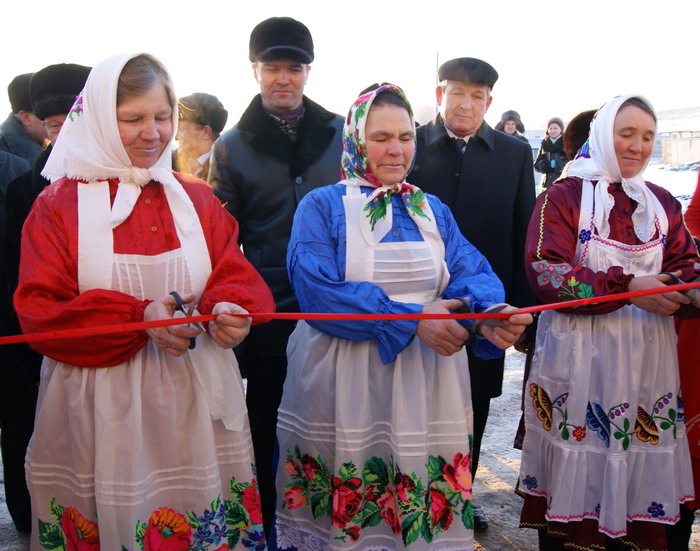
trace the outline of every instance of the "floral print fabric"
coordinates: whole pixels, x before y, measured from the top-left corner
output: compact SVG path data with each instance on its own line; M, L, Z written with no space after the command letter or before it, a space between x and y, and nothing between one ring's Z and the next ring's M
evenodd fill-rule
M224 551L238 548L263 551L267 548L263 530L259 495L254 478L251 482L239 483L231 477L229 490L233 499L222 499L219 494L205 511L193 511L179 512L164 506L153 511L148 519L136 521L133 542L122 542L121 551ZM43 549L70 551L99 551L101 547L98 522L89 521L76 507L60 505L55 499L51 499L49 509L53 522L39 519L39 543ZM101 542L104 548L116 548L117 542Z
M356 542L363 531L384 524L408 546L420 539L430 544L436 535L449 530L455 522L470 530L474 528L472 497L471 454L457 452L451 460L430 455L426 473L402 472L392 456L387 460L377 457L368 458L362 466L347 462L341 465L337 473L332 473L319 454L303 454L297 446L294 450L287 450L285 468L291 476L291 482L285 487L283 507L288 509L311 508L314 518L329 517L333 525L340 529L338 540Z

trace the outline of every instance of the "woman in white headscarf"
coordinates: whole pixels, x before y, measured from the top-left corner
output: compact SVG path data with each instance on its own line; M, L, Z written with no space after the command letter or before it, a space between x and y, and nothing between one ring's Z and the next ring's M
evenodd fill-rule
M698 316L686 295L672 292L622 301L542 313L539 319L536 345L525 401L526 432L520 476L520 489L526 496L520 525L540 529L540 549L676 549L665 528L679 521L681 504L693 497L693 485L683 417L672 314ZM527 275L539 299L547 303L664 286L678 277L688 282L700 275L697 250L683 222L680 204L664 189L644 181L642 174L652 153L656 131L656 117L648 101L638 96L618 96L602 107L593 119L589 138L569 168L568 176L540 196L531 221L525 250Z
M39 196L24 227L19 285L14 303L25 333L171 318L177 306L172 290L198 312L219 314L205 331L183 326L35 343L34 347L44 355L35 431L26 460L33 515L32 549L148 549L205 549L262 548L264 543L242 384L231 348L246 336L251 322L236 313L273 311L274 305L268 288L242 255L237 243L238 227L201 180L172 173L170 149L177 122L176 96L166 69L149 54L113 57L93 67L82 94L77 98L43 173L55 182Z

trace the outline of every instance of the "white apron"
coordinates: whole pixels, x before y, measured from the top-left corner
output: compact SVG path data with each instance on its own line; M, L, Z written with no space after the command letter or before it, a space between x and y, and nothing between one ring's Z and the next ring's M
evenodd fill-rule
M280 462L278 471L277 544L280 549L322 550L359 549L471 550L473 546L473 521L470 466L472 419L467 355L464 350L450 357L442 357L415 338L391 365L382 364L375 341L352 341L334 338L300 321L288 344L288 372L278 419ZM366 197L358 188L348 186L344 199L347 233L346 280L371 281L382 287L393 300L424 304L436 300L449 281L442 240L426 232L423 242L369 244L363 236L359 222Z
M191 542L192 547L172 547L179 549L218 549L223 543L239 543L262 532L258 510L244 519L245 531L229 526L242 519L226 518L225 502L241 502L241 491L254 484L252 450L240 375L233 353L217 346L206 334L197 337L196 347L178 358L165 354L150 340L134 357L116 366L107 368L80 368L44 358L35 430L28 450L26 466L34 519L31 550L48 549L47 538L54 536L96 543L98 530L101 549L141 550L146 540L154 549L157 541ZM176 222L181 248L154 256L115 254L109 225L110 201L108 181L78 185L79 242L78 276L81 293L96 288L113 289L141 299L160 299L175 289L183 296L193 293L200 297L212 269L201 224L185 236ZM167 186L165 192L176 221L180 202L172 201Z
M524 492L548 498L547 521L570 522L591 519L598 521L600 531L613 538L626 535L628 521L647 521L673 524L679 519L679 504L693 498L693 484L683 416L673 318L653 315L630 304L606 315L577 315L546 311L540 316L531 374L526 387L525 408L526 432L520 475L520 489ZM590 181L584 181L578 235L584 230L590 231L593 238L577 245L576 262L593 270L605 270L612 266L622 266L625 272L639 276L658 274L661 270L665 235L669 226L664 209L654 196L659 238L638 247L599 238L593 231L594 188Z

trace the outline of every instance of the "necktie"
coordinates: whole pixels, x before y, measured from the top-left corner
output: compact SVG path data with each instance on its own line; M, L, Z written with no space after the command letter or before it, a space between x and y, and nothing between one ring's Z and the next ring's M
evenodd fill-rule
M453 138L455 146L460 154L461 155L463 156L466 150L467 144L463 139L459 138Z

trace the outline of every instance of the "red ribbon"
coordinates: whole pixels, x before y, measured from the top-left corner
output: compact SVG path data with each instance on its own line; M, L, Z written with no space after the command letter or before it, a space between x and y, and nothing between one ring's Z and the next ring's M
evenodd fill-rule
M235 314L242 317L296 320L340 320L344 321L361 320L412 320L435 319L506 319L515 313L532 313L541 311L628 300L632 298L692 289L700 287L700 282L693 282L624 293L620 293L521 308L517 312L486 314L473 313L465 314L340 314L318 313L261 313ZM0 337L0 345L28 342L75 338L82 338L90 336L138 331L154 328L181 325L196 322L207 322L215 319L217 315L210 314L159 320L76 328L37 333Z

